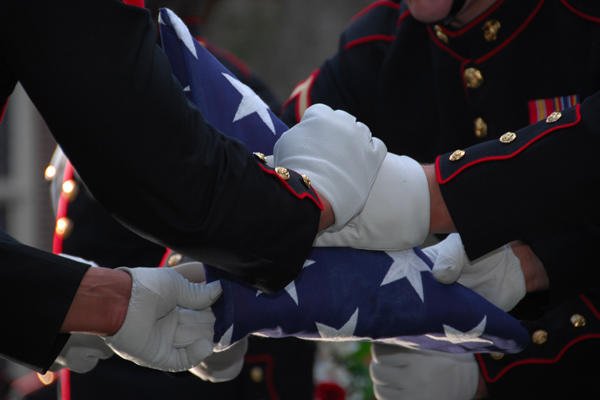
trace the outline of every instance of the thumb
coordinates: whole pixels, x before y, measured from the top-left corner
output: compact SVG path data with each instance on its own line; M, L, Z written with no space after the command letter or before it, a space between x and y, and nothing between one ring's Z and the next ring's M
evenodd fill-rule
M435 279L442 283L447 284L453 283L458 280L462 273L464 267L469 263L461 240L459 234L451 234L445 239L434 246L437 250L437 254L432 271Z
M209 283L192 283L182 278L183 282L178 286L177 303L180 307L199 310L204 309L210 306L218 299L222 292L220 281L216 281Z

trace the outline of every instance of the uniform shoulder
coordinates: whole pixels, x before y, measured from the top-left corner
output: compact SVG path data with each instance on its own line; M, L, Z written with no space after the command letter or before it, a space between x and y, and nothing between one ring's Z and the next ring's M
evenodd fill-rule
M596 1L582 0L560 0L563 5L570 11L581 18L595 22L600 24L600 2Z
M408 10L403 1L380 0L374 2L361 10L353 16L348 26L341 37L341 45L345 50L357 44L373 41L386 40L386 38L392 38L399 23L405 15L408 15Z

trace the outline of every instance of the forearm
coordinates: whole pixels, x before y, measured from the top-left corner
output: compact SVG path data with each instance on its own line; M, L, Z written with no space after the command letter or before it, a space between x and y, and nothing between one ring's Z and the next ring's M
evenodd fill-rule
M454 223L446 205L443 197L441 193L439 185L436 179L435 166L431 164L423 165L429 189L430 201L430 233L448 233L455 232L456 230Z
M106 336L113 335L121 326L125 318L131 293L131 276L123 271L105 268L90 268L83 278L61 327L61 332L86 332Z

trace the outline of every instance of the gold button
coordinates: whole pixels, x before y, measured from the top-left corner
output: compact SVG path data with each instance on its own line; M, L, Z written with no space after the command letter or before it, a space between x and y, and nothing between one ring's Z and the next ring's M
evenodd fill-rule
M496 352L491 352L490 355L492 359L496 360L500 360L504 358L504 353Z
M546 123L553 123L559 120L562 116L561 112L555 111L556 112L552 112L546 119Z
M53 180L56 175L56 171L57 173L55 166L50 164L51 165L48 165L44 171L44 178L46 181L50 181Z
M482 138L486 137L488 132L487 123L480 117L479 117L474 120L474 132L476 137L481 139Z
M290 174L288 170L284 167L277 167L276 166L275 171L282 179L287 180L290 178Z
M178 253L172 253L174 254L170 255L167 261L167 265L170 267L173 267L179 264L182 259L182 255Z
M501 23L497 20L489 20L484 23L483 27L484 39L489 42L495 41L497 39L498 33L501 27Z
M448 43L448 36L443 32L442 28L438 25L434 25L434 27L433 27L436 37L441 41L446 44Z
M449 156L449 160L452 161L457 161L464 157L465 153L466 154L464 150L462 150L458 149L460 150L456 150Z
M43 385L47 386L51 384L57 379L57 375L55 373L51 371L47 371L45 374L37 373L37 376L39 380Z
M517 136L516 133L512 132L507 132L500 136L499 140L501 143L508 144L512 142L516 139Z
M55 227L55 232L58 236L65 237L71 232L72 228L72 222L66 217L62 217L58 219L57 219Z
M301 176L303 182L307 188L311 188L311 181L309 177L307 175L303 174Z
M253 155L257 158L264 164L266 163L266 157L264 153L258 152L254 152Z
M74 199L77 193L78 189L78 187L76 183L73 179L69 179L69 180L63 182L62 187L62 192L66 199L70 201Z
M468 67L470 68L466 68L463 74L463 78L466 86L473 89L480 87L484 80L481 71L472 67Z
M544 330L536 330L532 335L532 340L534 344L541 345L545 343L546 343L548 336L548 332Z
M255 366L250 369L249 373L251 378L253 382L258 383L262 382L264 375L263 369L259 366Z
M585 317L579 314L573 314L570 318L570 320L573 326L577 328L582 327L583 327L586 325L586 321Z

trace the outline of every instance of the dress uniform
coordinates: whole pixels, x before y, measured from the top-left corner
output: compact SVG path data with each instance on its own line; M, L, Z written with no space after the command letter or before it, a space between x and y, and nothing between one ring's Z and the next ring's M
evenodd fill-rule
M238 377L231 381L217 384L206 382L188 373L171 375L139 367L117 357L99 363L94 370L85 374L70 374L71 398L78 399L129 399L138 398L162 400L168 398L195 400L199 398L243 400L275 399L306 400L313 398L313 367L315 351L315 343L296 339L273 339L250 337L244 367ZM142 238L121 225L91 196L76 173L65 173L65 169L72 168L58 148L49 166L52 198L55 208L60 210L56 226L55 239L60 241L62 252L91 260L102 266L113 266L128 265L172 267L191 260L179 252L173 251ZM224 65L250 87L274 110L279 110L279 103L263 82L231 54L213 46L198 37ZM27 396L28 400L56 399L57 385L41 387Z
M206 125L200 113L190 105L172 75L165 56L155 45L156 35L146 11L127 7L116 1L85 1L64 0L59 3L10 1L2 3L1 19L0 99L7 99L18 80L23 85L55 136L97 199L114 215L146 236L196 258L210 262L267 291L283 287L301 268L317 231L320 202L310 195L300 200L274 172L263 166L239 142L227 139ZM30 248L1 233L0 301L13 305L17 294L26 294L18 306L6 308L4 317L15 329L3 329L0 342L0 355L45 370L56 357L66 339L58 331L87 266Z
M447 23L425 24L414 19L404 1L377 1L358 13L340 39L338 52L296 87L282 110L286 122L298 121L307 106L318 102L348 111L370 127L374 135L381 138L392 152L408 155L426 164L436 161L442 192L471 259L517 238L528 242L544 263L550 277L551 291L545 296L528 296L513 312L528 321L533 343L524 353L509 356L479 356L480 369L491 394L535 395L542 392L556 393L562 386L588 393L599 393L583 360L594 360L600 353L597 286L599 270L589 263L596 258L593 249L600 238L597 202L594 197L598 167L593 163L600 136L593 130L600 125L598 101L590 96L600 90L600 4L580 0L495 1L485 12L458 29ZM530 154L534 148L541 148L538 156ZM481 146L467 147L484 141Z

